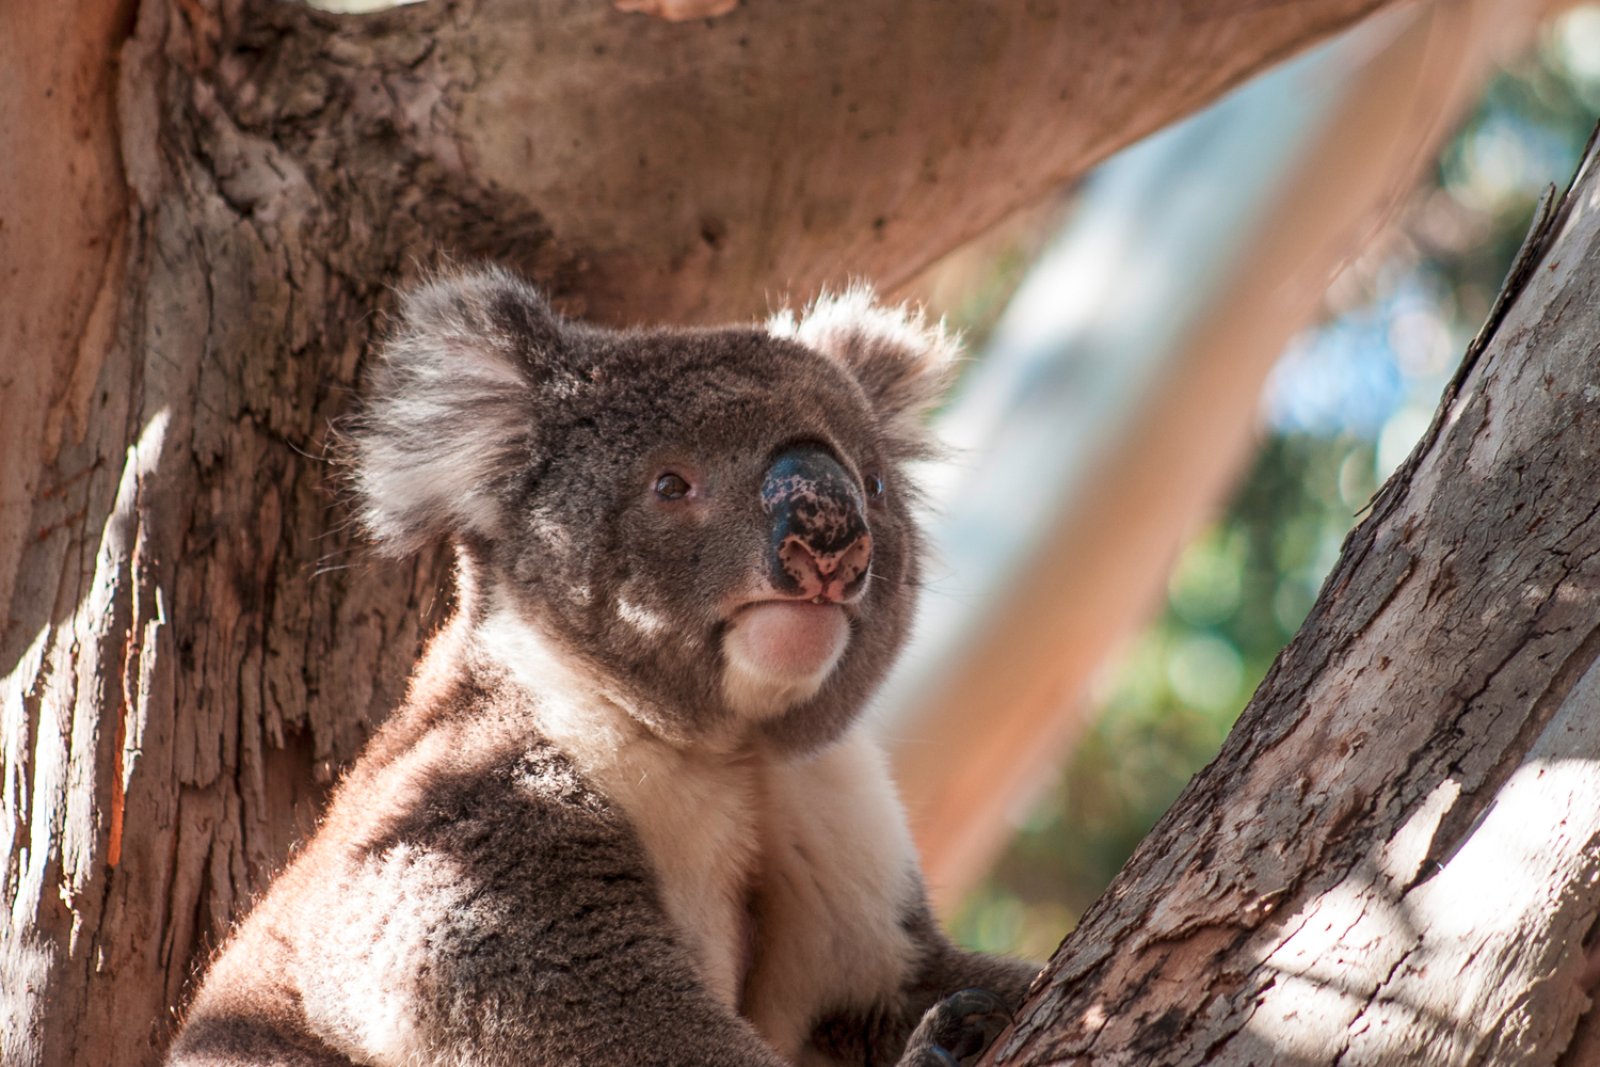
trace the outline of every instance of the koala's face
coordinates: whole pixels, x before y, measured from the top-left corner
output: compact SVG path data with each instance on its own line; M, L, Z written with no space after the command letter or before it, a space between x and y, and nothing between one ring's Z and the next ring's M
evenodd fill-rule
M753 728L789 750L815 747L841 732L887 670L905 637L914 602L918 545L903 465L925 449L919 416L940 385L952 351L942 335L854 293L763 329L613 332L561 322L527 286L497 271L435 281L405 299L401 325L374 374L370 403L354 434L356 478L367 526L391 549L405 551L438 536L452 536L477 569L478 597L501 626L508 611L604 682L611 695L663 736L686 742Z

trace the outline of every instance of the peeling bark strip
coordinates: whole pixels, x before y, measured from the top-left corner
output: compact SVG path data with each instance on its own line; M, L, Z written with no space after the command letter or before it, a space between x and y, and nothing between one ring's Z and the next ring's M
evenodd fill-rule
M1130 141L1389 0L1132 0L1114 5L1017 0L972 5L876 0L828 5L748 3L713 21L673 23L570 0L435 0L371 17L338 17L266 0L88 0L82 5L0 5L0 69L17 74L0 110L11 166L0 166L0 353L0 453L0 884L9 919L0 936L0 1062L9 1067L152 1064L195 961L256 892L318 810L323 789L398 695L441 580L433 564L378 568L352 545L321 460L329 422L342 413L389 285L441 254L503 260L540 279L575 309L616 320L755 318L786 288L798 297L858 274L888 286Z
M738 6L739 0L613 0L613 6L618 10L649 15L671 21L682 21L699 18L710 18L726 14Z
M992 1061L1003 1064L1587 1064L1600 1062L1600 1028L1590 1014L1593 940L1600 909L1600 316L1600 175L1592 145L1572 189L1531 235L1496 312L1430 432L1353 533L1305 626L1274 665L1215 762L1194 780L1054 959L1025 1014Z

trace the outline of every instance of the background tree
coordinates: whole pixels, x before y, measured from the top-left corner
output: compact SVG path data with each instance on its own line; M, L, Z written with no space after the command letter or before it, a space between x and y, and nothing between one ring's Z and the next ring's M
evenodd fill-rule
M1600 107L1600 5L1552 21L1537 42L1498 74L1412 194L1395 227L1361 254L1324 296L1326 320L1295 338L1269 381L1259 423L1265 440L1220 518L1185 549L1164 585L1165 608L1130 644L1088 708L1090 725L1057 782L1032 809L984 886L964 901L955 929L969 943L994 951L1022 951L1043 959L1102 891L1194 773L1210 761L1272 662L1304 620L1348 533L1379 485L1400 463L1430 420L1444 385L1484 319L1548 182L1573 172Z

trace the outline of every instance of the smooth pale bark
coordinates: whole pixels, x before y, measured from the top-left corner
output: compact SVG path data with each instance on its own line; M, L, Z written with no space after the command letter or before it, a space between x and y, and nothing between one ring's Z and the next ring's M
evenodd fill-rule
M1022 498L1053 504L995 588L957 582L964 596L932 602L960 619L938 644L915 642L909 653L923 669L913 684L890 694L893 727L910 741L894 749L894 770L911 813L935 905L953 910L1015 832L1016 816L1052 777L1094 710L1084 698L1096 672L1132 638L1164 594L1170 562L1214 511L1258 442L1260 396L1268 375L1294 334L1311 320L1331 278L1395 214L1500 60L1525 48L1545 8L1532 0L1456 0L1392 13L1351 35L1314 72L1328 109L1289 153L1276 180L1240 175L1229 193L1246 211L1214 199L1211 210L1235 232L1151 266L1102 263L1099 269L1136 274L1081 325L1085 339L1060 339L1063 353L1095 352L1122 374L1118 389L1094 393L1079 372L1054 375L1059 400L1046 440L1018 435L1025 447L959 457L967 473L960 493L938 502L955 523L1016 508ZM1194 200L1203 151L1181 162L1152 200ZM1127 318L1149 312L1163 321L1159 359L1128 347ZM947 570L957 570L971 559L941 551ZM1032 412L1043 411L1042 384L1030 387ZM1145 225L1160 210L1153 205L1128 226ZM1058 448L1071 459L1053 463L1043 449ZM1104 256L1104 231L1095 230L1095 250ZM1141 380L1141 361L1156 369Z
M429 3L363 19L314 14L289 3L99 1L76 5L11 5L0 16L0 56L12 78L3 104L0 475L0 832L7 923L0 948L0 1059L9 1065L152 1063L195 962L309 826L327 784L397 697L443 585L437 558L400 568L369 563L353 546L323 452L393 283L441 255L499 258L540 278L571 309L609 320L745 318L765 310L769 294L809 295L819 284L861 274L892 288L942 253L1149 129L1193 108L1254 70L1384 4L1382 0L937 4L920 1L747 5L713 22L673 24L586 2Z
M1016 1029L991 1061L1004 1064L1590 1064L1600 1053L1590 1009L1596 973L1593 939L1600 908L1600 375L1600 174L1591 154L1572 192L1535 234L1425 438L1352 533L1305 626L1275 664L1215 762L1192 783L1058 953Z

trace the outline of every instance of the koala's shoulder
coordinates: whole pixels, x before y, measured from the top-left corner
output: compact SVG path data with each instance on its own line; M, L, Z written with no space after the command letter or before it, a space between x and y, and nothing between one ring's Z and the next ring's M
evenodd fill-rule
M454 851L537 850L543 838L558 838L581 826L621 832L626 822L611 800L595 787L560 746L540 732L529 699L477 678L469 666L435 653L432 665L441 678L413 696L381 727L336 793L325 825L336 830L346 854L358 860L400 847L445 848Z

